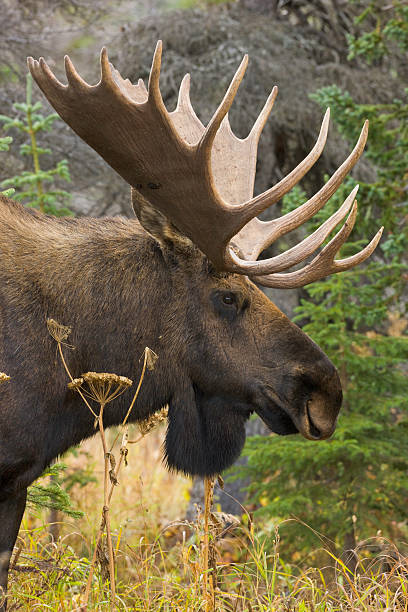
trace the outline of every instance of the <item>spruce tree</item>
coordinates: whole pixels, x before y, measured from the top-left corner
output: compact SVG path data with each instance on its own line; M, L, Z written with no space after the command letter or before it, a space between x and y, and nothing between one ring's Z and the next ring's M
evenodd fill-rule
M41 212L60 216L72 215L71 211L62 203L70 201L70 194L59 187L56 181L70 181L68 163L66 159L59 160L56 165L44 170L41 166L41 157L52 155L52 151L39 145L38 138L41 133L50 131L59 116L55 113L45 116L41 113L42 103L38 101L33 104L32 97L32 76L28 73L26 79L26 102L15 102L12 108L15 113L12 117L0 114L0 123L5 131L12 130L21 133L28 142L24 141L19 148L20 155L30 157L32 165L32 170L25 170L14 176L1 181L0 187L12 188L7 191L8 195L13 194L14 199L20 201L29 207L38 208ZM11 143L12 139L8 137L0 139L3 143L3 149Z
M359 250L382 223L386 228L381 244L368 264L315 283L306 288L308 296L297 309L297 319L303 323L303 328L326 352L338 368L343 383L344 399L336 433L329 441L312 443L297 436L286 438L276 436L251 438L247 444L248 466L244 470L251 482L250 491L261 507L259 512L270 517L300 519L281 528L286 546L298 551L317 547L316 532L323 535L324 544L336 554L342 553L350 568L354 569L355 559L345 551L355 548L357 542L379 531L392 537L399 522L406 521L408 513L408 347L406 305L408 234L407 226L408 110L407 89L404 99L387 104L357 105L350 95L334 85L321 90L312 97L324 108L330 105L339 131L350 143L354 143L364 119L370 119L369 143L366 155L376 172L376 181L360 184L358 222L352 236L355 240L342 248L340 258ZM403 33L408 31L408 12L398 8L389 18L392 23L381 35L382 47L375 55L372 48L373 39L379 32L371 31L349 40L351 54L363 53L364 48L370 52L369 59L378 59L386 50L384 41L391 31L404 46ZM338 208L355 183L351 178L309 225L309 231ZM295 207L306 197L298 187L284 200L284 211Z

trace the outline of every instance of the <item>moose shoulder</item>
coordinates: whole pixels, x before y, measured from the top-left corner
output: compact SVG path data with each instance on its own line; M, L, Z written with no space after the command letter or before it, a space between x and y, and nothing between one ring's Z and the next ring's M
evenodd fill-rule
M255 216L282 197L307 171L323 150L328 126L328 112L315 146L307 158L287 177L262 195L253 198L257 140L277 93L273 91L248 138L242 142L232 134L226 116L243 75L246 59L238 70L220 106L206 129L195 115L188 98L188 78L183 79L177 110L167 113L158 86L161 50L158 44L147 90L142 82L134 86L109 64L105 50L101 55L102 77L98 85L90 87L78 75L67 57L68 87L58 82L44 61L28 60L34 78L62 118L130 183L136 219L55 219L27 209L4 197L0 197L0 309L1 321L0 366L12 379L2 388L0 416L0 585L6 588L9 561L25 506L26 488L58 454L94 433L93 419L74 392L67 389L67 379L45 325L48 316L73 327L70 340L76 349L66 353L70 371L77 376L86 371L110 371L135 379L140 369L139 358L146 344L160 356L155 371L145 379L131 418L141 421L167 403L169 407L165 454L168 467L194 475L213 475L229 467L238 456L245 441L244 421L255 411L275 433L284 435L298 432L312 440L326 439L334 430L342 395L338 374L326 355L276 308L248 277L270 287L300 286L331 273L347 269L370 256L380 238L380 232L360 254L335 262L334 256L351 231L356 216L355 189L332 217L298 246L274 258L256 261L262 250L280 236L303 223L324 205L364 150L367 126L350 156L315 196L281 219L263 223ZM308 265L294 272L281 273L310 255L351 209L350 216L336 236ZM125 395L105 408L105 426L121 423L127 404Z

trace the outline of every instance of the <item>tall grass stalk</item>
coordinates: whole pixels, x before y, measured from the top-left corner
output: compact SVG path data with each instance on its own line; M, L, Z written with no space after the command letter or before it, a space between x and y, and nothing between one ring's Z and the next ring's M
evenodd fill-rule
M362 543L356 553L359 559L356 574L352 576L341 560L326 549L319 552L327 557L323 566L311 567L307 558L298 565L281 560L285 553L284 539L280 543L278 526L270 536L257 530L245 520L233 537L220 537L210 519L208 528L213 530L210 541L217 542L218 555L215 611L220 612L367 612L408 612L408 560L389 542L380 537ZM190 524L190 534L186 522L174 524L179 536L176 542L169 540L166 532L171 526L157 527L157 515L153 514L151 520L147 519L133 537L128 533L117 539L115 548L116 578L116 609L131 612L204 612L207 604L202 591L202 564L196 544L203 536L203 521L201 525L199 539ZM10 585L13 600L21 611L50 610L54 612L79 610L83 599L83 587L89 574L90 562L83 551L89 537L78 531L79 525L65 525L66 534L50 547L46 526L28 528L26 518L19 540L25 542L14 568ZM90 609L101 611L109 609L110 603L106 596L104 580L100 578L92 581ZM275 548L268 552L265 543L268 536L275 540ZM157 438L149 444L149 453L157 446ZM152 499L147 509L143 505L142 512L148 509L153 512ZM378 551L374 556L370 552L374 547ZM168 492L163 492L163 502Z
M71 328L59 324L50 318L47 325L51 335L56 340L63 365L70 379L69 388L79 393L85 404L95 418L95 424L98 428L104 456L103 505L101 520L82 603L81 610L87 611L94 570L97 558L103 559L102 540L105 530L108 555L108 559L110 590L110 609L114 610L116 597L115 568L115 555L113 549L109 509L114 488L118 483L118 476L123 461L127 456L128 451L127 446L128 438L127 423L140 391L147 367L153 370L155 361L153 352L147 347L144 352L144 358L142 370L136 390L121 425L123 433L118 465L113 452L118 436L117 435L110 449L108 449L103 421L104 410L107 404L114 400L127 390L133 383L130 379L110 373L102 373L90 372L82 374L79 378L74 379L67 365L63 352L62 345L67 339ZM86 397L100 405L97 413L90 405ZM158 421L153 416L150 421Z
M203 565L202 569L203 577L203 594L206 601L206 612L212 612L215 608L215 596L214 583L216 572L216 568L211 566L211 573L209 573L210 530L210 517L213 498L215 479L211 477L207 477L204 481L204 493L205 497L204 504L204 526L203 549Z

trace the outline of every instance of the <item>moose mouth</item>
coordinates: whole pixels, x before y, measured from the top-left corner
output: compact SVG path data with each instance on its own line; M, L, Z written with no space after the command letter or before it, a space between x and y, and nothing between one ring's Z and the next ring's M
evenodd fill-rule
M289 415L275 403L273 407L268 406L268 408L261 407L257 407L256 412L270 430L279 435L287 435L299 433L299 429L298 429Z
M297 414L289 414L289 411L282 407L269 397L268 400L268 407L264 406L258 406L256 411L260 417L271 431L279 435L287 435L299 433L304 437L310 440L320 440L325 439L331 436L335 427L335 423L331 426L321 428L312 415L311 405L310 401L306 401L303 409L297 410Z

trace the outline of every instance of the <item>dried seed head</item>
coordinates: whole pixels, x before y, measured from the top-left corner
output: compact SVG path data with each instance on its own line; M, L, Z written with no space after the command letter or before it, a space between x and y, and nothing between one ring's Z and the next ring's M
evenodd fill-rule
M92 399L102 404L106 404L116 398L132 385L132 380L126 377L110 373L87 372L67 386L73 389L79 389L80 386L83 393ZM85 383L88 388L84 388Z
M53 319L48 318L47 321L47 327L50 334L57 342L64 342L68 337L71 332L72 331L70 327L62 325L57 322Z
M2 372L0 372L0 383L6 382L10 380L10 376Z
M223 537L228 533L239 527L241 523L240 517L222 512L211 512L210 519L211 517L211 525L213 529L215 535L217 539Z
M73 379L72 382L68 383L68 385L67 385L69 389L76 390L80 388L84 382L84 379L82 378L75 378L77 379Z
M155 365L158 359L158 355L152 350L148 347L146 347L144 352L145 354L146 362L146 366L150 371L154 370Z
M150 432L156 426L167 418L168 414L168 406L162 408L159 412L155 413L146 419L138 423L139 430L143 436Z
M104 384L109 383L118 385L126 388L132 386L132 380L126 377L110 373L104 373L88 372L82 375L85 382L89 383Z

